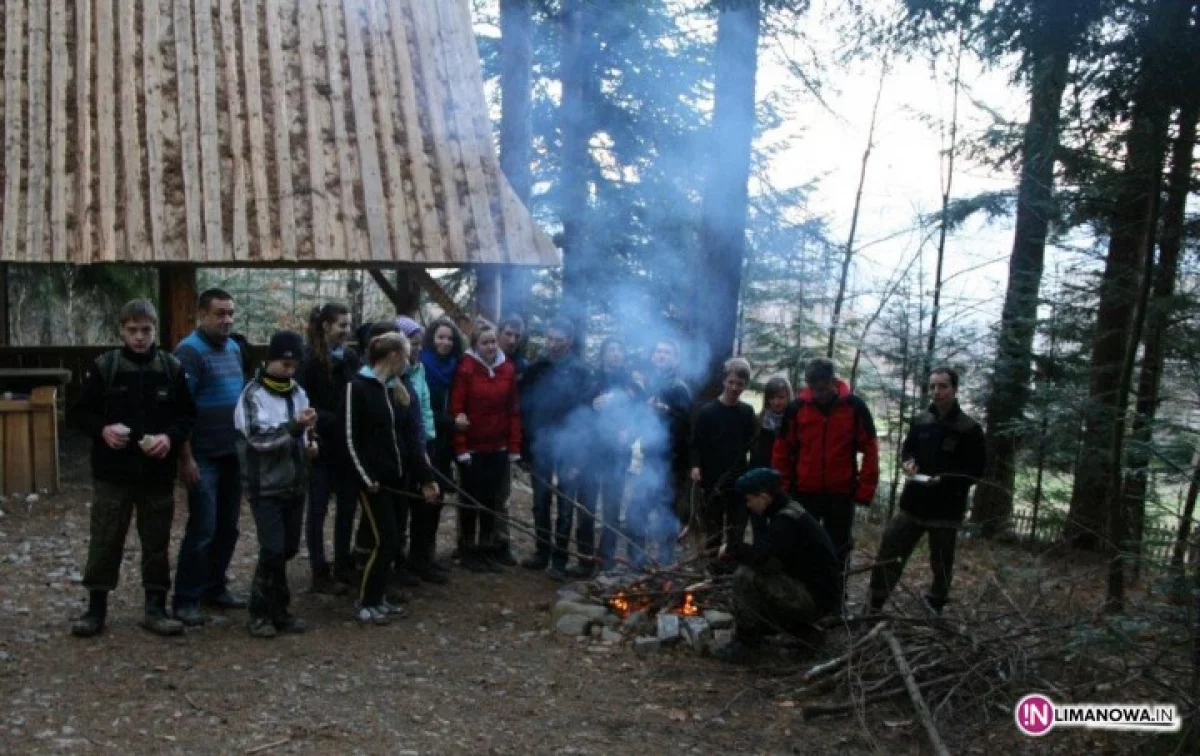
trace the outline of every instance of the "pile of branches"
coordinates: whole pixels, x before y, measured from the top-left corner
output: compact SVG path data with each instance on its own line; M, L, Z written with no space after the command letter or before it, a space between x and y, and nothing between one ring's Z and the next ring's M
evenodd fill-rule
M609 606L625 617L640 612L651 618L662 612L679 612L689 605L699 612L712 609L728 611L732 604L732 579L730 575L711 575L705 568L706 560L698 558L672 566L647 565L621 578L604 578L592 581L580 587L585 597L593 602Z
M848 632L841 653L802 670L797 688L794 676L787 684L786 695L798 703L804 718L858 714L871 704L907 698L937 753L948 753L939 733L939 725L958 721L989 722L998 717L1011 719L1013 700L1032 689L1052 690L1056 688L1040 676L1039 663L1061 656L1065 624L1030 620L1013 607L1013 612L987 613L981 610L968 611L966 617L952 622L926 612L923 616L880 615L835 621Z

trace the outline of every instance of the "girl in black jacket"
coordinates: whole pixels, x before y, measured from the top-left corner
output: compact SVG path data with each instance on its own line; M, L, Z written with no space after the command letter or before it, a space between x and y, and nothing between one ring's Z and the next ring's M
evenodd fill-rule
M768 380L764 390L763 410L759 417L757 433L751 446L748 469L771 468L774 444L783 420L785 410L793 400L793 389L786 376L777 373ZM761 544L766 537L767 529L766 519L751 512L750 521L754 544Z
M403 335L389 333L372 339L366 351L368 365L363 367L346 388L346 436L350 455L361 486L360 502L374 541L360 585L357 617L363 623L386 624L390 615L402 612L384 600L389 571L400 545L396 519L397 509L394 498L407 494L406 479L420 486L426 503L436 502L438 490L431 477L417 425L408 407L415 401L408 390L396 378L406 369L409 357L409 342Z
M350 333L351 322L348 308L338 303L328 303L312 310L307 331L308 343L302 363L296 377L318 415L316 432L323 453L312 464L305 532L312 574L312 593L344 594L353 580L350 545L357 500L356 481L346 448L344 407L346 386L359 370L358 354L345 345ZM331 495L336 497L333 560L332 570L325 551L324 528Z

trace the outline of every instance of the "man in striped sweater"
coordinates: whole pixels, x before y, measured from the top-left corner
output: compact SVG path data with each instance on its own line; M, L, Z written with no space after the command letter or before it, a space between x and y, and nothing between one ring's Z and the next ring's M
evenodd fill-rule
M174 616L188 626L199 626L207 621L199 606L201 602L223 609L245 609L246 600L228 590L226 573L236 546L242 492L240 467L236 444L239 435L234 424L234 410L244 385L243 356L237 343L230 338L235 312L232 295L220 289L205 290L198 299L198 327L177 346L175 354L184 367L188 385L197 406L197 421L190 442L181 449L180 474L188 489L189 516L178 557L173 604Z

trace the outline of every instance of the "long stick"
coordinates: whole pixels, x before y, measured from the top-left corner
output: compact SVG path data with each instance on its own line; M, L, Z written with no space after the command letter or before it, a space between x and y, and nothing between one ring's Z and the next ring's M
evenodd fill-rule
M917 714L924 726L935 754L939 756L949 756L949 752L941 738L928 707L911 671L900 644L890 630L881 633L890 648L898 669L903 677L905 684Z

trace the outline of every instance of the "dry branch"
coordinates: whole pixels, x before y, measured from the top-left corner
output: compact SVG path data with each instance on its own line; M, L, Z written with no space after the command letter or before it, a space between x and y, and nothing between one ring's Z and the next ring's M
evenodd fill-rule
M942 740L927 704L923 696L905 657L900 643L890 631L884 631L882 635L891 649L896 665L900 672L917 714L925 728L935 753L941 756L949 756L949 752Z

